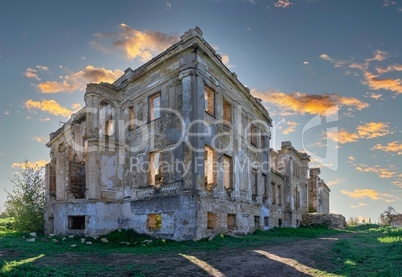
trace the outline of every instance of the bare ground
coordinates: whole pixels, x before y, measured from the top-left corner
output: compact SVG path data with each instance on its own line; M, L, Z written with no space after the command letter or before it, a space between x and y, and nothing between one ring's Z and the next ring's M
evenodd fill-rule
M324 270L319 257L328 252L335 241L353 236L353 234L341 234L334 236L290 242L244 249L238 248L233 248L216 251L195 252L184 254L176 253L149 255L117 254L103 255L99 254L85 255L71 252L50 257L45 257L39 260L34 264L52 266L63 264L68 265L80 265L91 264L115 266L119 270L111 272L109 276L134 276L138 274L148 276L282 276L321 276L322 272L316 270Z

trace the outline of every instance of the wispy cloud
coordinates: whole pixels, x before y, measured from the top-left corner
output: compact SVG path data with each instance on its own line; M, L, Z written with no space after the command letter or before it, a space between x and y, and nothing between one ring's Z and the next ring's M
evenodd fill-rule
M99 33L95 34L96 39L90 42L95 49L105 52L110 52L115 50L122 51L127 59L132 60L138 57L144 62L150 60L154 55L163 51L173 44L179 41L180 37L175 34L166 34L161 32L145 30L141 31L134 29L123 23L119 25L120 31L108 33Z
M309 62L308 61L304 61L303 64L304 65L309 65Z
M287 127L283 129L282 134L286 135L291 133L295 131L297 126L301 124L298 123L293 121L286 121L286 123ZM282 129L282 125L281 126L280 124L279 129Z
M396 2L395 1L385 0L384 1L383 6L387 7L388 6L396 4Z
M384 179L392 178L397 176L397 172L391 170L386 168L383 168L378 165L372 166L368 166L364 164L359 164L361 165L357 165L355 169L359 172L369 172L377 174L380 178L386 178Z
M10 112L12 111L8 110L4 112L4 115L8 116L12 113Z
M48 162L49 161L42 160L38 160L33 162L28 161L28 167L32 168L39 167L44 167ZM11 166L14 168L25 168L26 164L25 162L20 163L16 162L14 162Z
M279 0L273 5L277 8L287 8L294 4L295 3L290 2L290 0Z
M344 144L352 142L356 142L360 139L370 139L385 136L393 132L389 129L389 123L383 122L370 122L363 125L358 126L355 132L349 132L343 129L336 131L329 131L327 134L328 138L334 141L339 143Z
M389 143L385 145L380 144L376 144L375 146L370 149L372 150L381 150L386 152L395 153L399 155L402 155L402 143L397 141L389 142Z
M298 92L287 94L278 91L262 92L252 88L251 94L256 97L262 99L262 101L274 104L280 109L288 112L292 112L300 114L304 114L307 113L315 115L320 114L333 114L337 112L341 106L346 106L360 110L370 106L354 97L347 97L334 94L325 94L317 95Z
M339 178L326 182L327 186L330 187L343 182L347 180L348 179L342 178Z
M37 88L41 93L47 93L72 92L76 90L85 90L87 83L94 83L107 82L112 83L124 73L120 69L113 70L109 70L102 67L96 69L93 65L88 65L84 69L77 72L73 72L65 76L61 76L62 81L48 81L37 84Z
M172 3L170 2L166 2L166 9L169 10L172 8Z
M356 205L351 205L351 208L356 208L365 207L369 205L365 203L364 203L359 203Z
M331 63L334 64L335 69L336 68L341 67L347 64L349 62L345 60L339 60L332 58L328 55L324 53L325 54L321 54L319 57L324 60L331 62Z
M359 199L368 198L374 200L382 200L386 202L393 202L397 200L397 199L394 195L383 193L378 192L372 189L356 189L352 191L345 190L341 190L340 192L350 197L355 199Z
M41 136L36 136L32 138L34 140L40 143L43 143L47 141L48 139L48 138Z
M74 111L67 108L63 107L58 103L54 100L49 100L35 101L31 99L30 99L25 102L25 106L29 111L36 110L40 110L58 116L68 117L68 116ZM79 104L77 104L72 105L76 108L77 108Z
M392 64L394 65L390 65L384 68L385 67L375 67L376 71L380 74L382 74L394 71L402 71L402 65L400 64Z
M23 74L28 78L32 78L38 80L36 81L40 81L41 80L38 75L38 70L41 71L45 71L49 73L51 73L50 72L47 66L40 65L36 65L35 68L27 68Z
M386 51L379 50L375 50L373 54L373 57L365 60L368 62L375 61L383 61L389 57L389 53Z

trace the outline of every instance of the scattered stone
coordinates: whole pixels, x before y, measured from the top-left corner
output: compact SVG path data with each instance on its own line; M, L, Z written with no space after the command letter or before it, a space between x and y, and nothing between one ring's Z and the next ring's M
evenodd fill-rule
M69 246L72 248L76 248L77 246L77 244L73 244Z
M152 243L154 241L150 240L144 240L143 243Z
M52 239L52 242L56 243L56 244L60 242L56 239Z
M126 245L128 246L131 244L128 242L123 242L125 241L119 243L122 245Z
M49 234L49 237L54 237L56 235L52 234Z
M71 236L68 236L69 239L74 239L74 235L69 235Z
M28 234L32 237L36 237L35 238L37 237L37 233L36 232L32 232Z
M62 241L65 241L67 239L64 237L63 236Z
M41 241L44 242L49 242L49 240L45 238L42 238Z
M25 240L28 242L35 242L35 238L31 238L29 239Z
M101 238L101 241L105 243L108 243L109 242L107 238Z
M81 243L85 243L86 242L85 238L81 238Z
M87 243L86 241L86 245L92 245L92 242L88 241Z

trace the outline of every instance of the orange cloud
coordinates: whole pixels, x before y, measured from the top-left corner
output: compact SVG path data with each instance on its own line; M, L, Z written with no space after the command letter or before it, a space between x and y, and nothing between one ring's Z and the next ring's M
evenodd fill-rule
M85 90L87 83L96 83L105 82L112 83L122 75L123 75L123 71L118 69L114 70L108 70L102 67L96 69L93 65L89 65L84 68L86 69L71 73L65 76L60 77L64 80L59 82L55 81L49 81L43 82L37 85L38 90L43 93L51 93L68 92L72 92L76 90Z
M352 142L357 142L359 138L358 134L354 133L351 133L345 130L342 129L338 131L328 131L327 133L327 137L333 141L343 144L349 143Z
M262 92L252 89L251 94L256 97L262 99L262 101L271 103L277 106L282 110L295 112L301 114L307 113L316 115L319 114L334 114L342 106L354 107L359 110L361 110L369 106L369 105L353 97L346 97L334 94L311 95L299 92L297 92L290 94L286 94L282 92L275 91L267 92Z
M41 160L40 160L32 162L28 161L28 164L27 164L29 168L42 167L44 167L48 162L49 161ZM26 163L24 162L22 163L14 162L12 165L13 168L19 168L17 167L24 169L26 168Z
M384 136L390 134L391 132L389 129L389 124L385 122L370 122L363 125L357 127L357 132L360 138L364 138L369 139Z
M35 101L31 99L30 99L25 102L25 106L29 111L37 109L43 111L44 111L57 116L60 115L64 117L68 117L72 112L70 109L63 107L54 100L49 100Z
M393 195L388 194L380 193L372 189L356 189L353 191L341 190L341 193L347 195L352 198L356 199L367 198L374 200L382 200L388 202L392 202L396 201L396 197Z
M356 142L360 139L369 139L384 136L392 133L389 129L389 124L384 122L370 122L363 125L361 125L356 128L356 132L349 132L343 129L336 131L331 131L327 132L327 137L332 140L339 143L344 144L352 142Z
M277 8L287 8L294 4L295 3L290 2L290 0L278 0L278 2L277 2L273 5Z
M154 55L163 51L176 42L181 38L178 35L166 34L160 32L147 30L141 31L134 29L123 23L119 25L121 31L110 33L99 33L95 34L97 40L92 41L91 44L95 49L106 52L109 52L116 49L121 50L124 52L127 59L132 60L138 57L144 62L150 60ZM110 44L107 46L102 45L105 41Z
M356 166L356 170L359 172L371 172L376 174L381 178L390 178L395 177L397 173L388 169L384 168L379 167L381 166L376 165L373 167L366 166L365 164L361 164Z
M378 77L380 76L375 74L367 71L364 71L363 76L364 74L365 79L362 83L369 86L370 88L371 89L376 90L380 90L382 89L391 91L399 93L402 93L402 83L400 79L399 78L395 79L388 78L384 78L382 79Z
M396 141L392 141L394 142L391 142L386 145L377 144L370 150L381 150L387 152L393 152L399 154L397 155L402 155L402 143Z

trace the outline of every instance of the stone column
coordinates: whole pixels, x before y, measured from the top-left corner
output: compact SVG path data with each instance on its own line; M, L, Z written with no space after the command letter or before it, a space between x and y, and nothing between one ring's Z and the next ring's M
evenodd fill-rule
M181 111L184 128L187 129L191 121L193 110L193 91L194 87L193 82L194 69L186 69L179 73L179 78L182 82L182 104ZM183 140L182 148L183 154L183 167L179 169L183 175L183 190L193 189L193 179L194 169L193 152L190 145L191 145L192 141L187 132L185 132ZM202 176L204 175L202 171Z
M233 108L232 115L232 121L233 143L233 172L234 170L233 183L234 188L233 196L235 200L240 200L240 188L241 174L243 174L246 172L241 172L241 168L236 168L240 165L241 137L241 132L243 131L243 127L241 124L241 105L239 101L234 101L232 106Z
M85 95L85 102L87 106L86 116L87 128L86 127L87 132L86 136L88 145L87 151L86 166L86 195L87 199L100 199L99 174L99 163L100 165L99 156L99 109L100 101L98 93L93 91L89 91L89 86Z
M68 164L65 153L63 152L58 152L56 155L56 199L59 200L65 200L65 190L67 178L66 173L66 167Z

